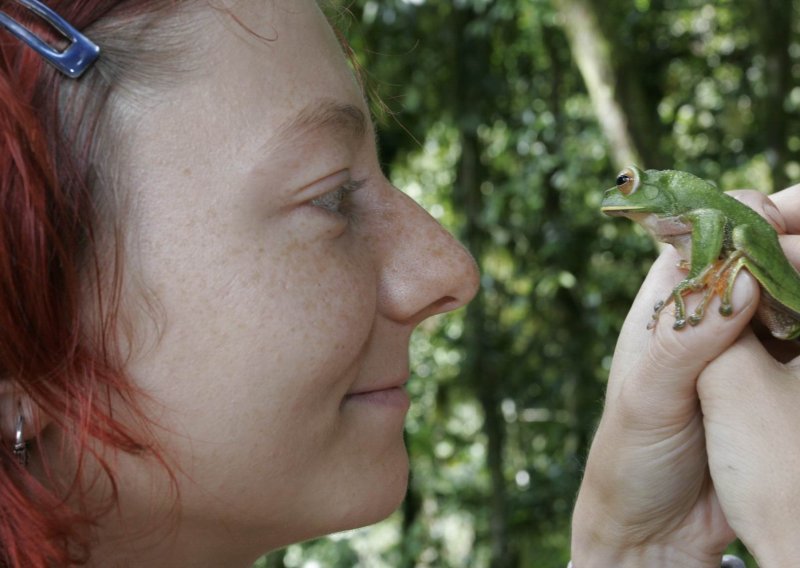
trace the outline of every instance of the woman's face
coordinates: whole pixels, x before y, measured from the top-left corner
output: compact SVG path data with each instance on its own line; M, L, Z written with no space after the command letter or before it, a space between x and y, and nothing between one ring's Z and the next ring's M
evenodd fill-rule
M175 550L183 539L198 548L213 548L215 539L226 539L228 547L262 549L380 520L397 508L406 491L408 463L401 432L409 402L402 387L409 377L408 347L411 332L423 318L464 305L476 292L477 274L472 258L432 218L388 182L379 169L372 126L364 99L332 32L313 0L238 2L232 13L212 12L189 53L191 69L136 124L124 173L131 192L127 270L155 304L156 321L141 315L137 325L149 341L127 367L132 379L159 403L151 407L167 457L177 461L181 503ZM122 510L131 518L146 518L161 493L147 473L153 463L121 458Z

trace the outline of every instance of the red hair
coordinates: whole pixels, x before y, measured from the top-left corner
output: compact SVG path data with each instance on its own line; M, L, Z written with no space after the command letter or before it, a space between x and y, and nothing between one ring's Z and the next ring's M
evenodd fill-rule
M93 67L77 82L62 76L25 45L0 29L0 266L0 380L10 381L62 429L69 450L78 457L77 479L68 492L48 480L38 480L16 462L9 439L0 444L0 566L33 568L84 563L89 555L88 531L100 512L86 506L81 473L82 456L94 454L114 487L114 473L93 442L129 453L155 456L164 465L146 429L133 428L117 419L112 412L112 400L126 402L138 425L149 423L136 402L140 395L122 371L117 300L120 283L120 244L111 243L111 255L100 253L97 234L109 221L96 215L98 198L94 191L104 167L95 160L97 140L102 137L104 112L120 71L102 57L95 66L106 66L104 73ZM92 25L112 15L127 22L170 2L115 0L49 0L46 4L102 46L102 42L91 34ZM0 10L29 23L31 15L15 2L0 0ZM2 416L5 424L15 418Z

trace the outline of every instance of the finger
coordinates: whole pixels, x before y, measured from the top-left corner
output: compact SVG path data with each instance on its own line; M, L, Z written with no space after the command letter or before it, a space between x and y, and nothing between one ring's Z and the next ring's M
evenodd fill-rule
M779 240L782 247L787 258L795 267L800 267L800 235L788 234L786 235L780 235Z
M796 234L800 234L800 183L771 195L770 198L780 211L785 223L785 228L787 233Z
M734 190L727 193L757 212L763 217L780 233L787 233L786 222L781 211L771 199L763 193L753 190Z

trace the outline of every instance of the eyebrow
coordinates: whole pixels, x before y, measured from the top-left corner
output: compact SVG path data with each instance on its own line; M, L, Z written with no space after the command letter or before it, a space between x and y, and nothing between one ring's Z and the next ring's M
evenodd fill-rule
M370 129L370 122L362 110L353 104L343 103L330 99L315 100L305 107L279 127L269 145L273 147L290 146L295 144L303 138L322 130L330 130L338 133L343 131L352 138L360 141Z

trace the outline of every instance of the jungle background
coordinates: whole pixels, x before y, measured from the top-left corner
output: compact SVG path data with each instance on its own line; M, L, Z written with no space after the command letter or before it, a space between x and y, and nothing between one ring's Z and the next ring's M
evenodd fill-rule
M569 559L569 517L591 438L598 418L613 349L623 318L656 252L649 238L627 221L603 217L598 209L603 190L613 185L616 172L627 164L688 170L727 188L757 188L767 193L800 182L800 38L795 0L747 0L716 2L685 0L355 0L344 3L334 21L352 45L376 107L382 161L390 178L458 236L478 260L482 274L481 294L466 309L424 324L412 341L412 404L406 428L413 476L403 508L382 524L287 548L258 561L262 568L564 567ZM732 549L756 566L740 544Z

